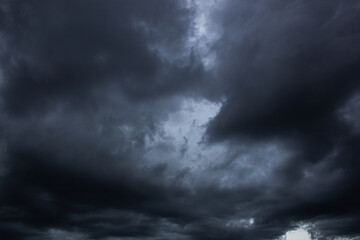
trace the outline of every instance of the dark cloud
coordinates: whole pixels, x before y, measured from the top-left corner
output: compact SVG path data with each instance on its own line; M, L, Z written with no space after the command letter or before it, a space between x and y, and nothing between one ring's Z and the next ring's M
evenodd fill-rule
M187 38L191 31L190 24L191 11L188 10L177 1L156 1L151 3L139 1L107 1L101 4L97 1L75 1L71 5L57 1L36 1L32 2L6 1L2 4L3 18L3 40L6 45L3 56L4 74L8 80L3 88L3 95L5 108L8 112L18 114L44 108L51 108L59 98L65 99L81 106L96 101L92 95L95 87L112 84L125 94L135 99L149 98L173 93L193 83L190 76L201 70L188 63L182 66L170 63L178 58L184 58L184 54L176 49L185 49ZM16 96L20 95L26 98L26 103ZM173 59L167 59L170 53Z
M219 63L219 70L222 74L227 87L226 94L227 100L220 113L212 124L211 128L212 134L219 137L240 134L253 136L290 135L305 131L312 131L325 123L327 128L333 128L337 131L334 113L357 89L359 74L357 67L359 63L359 48L357 44L359 28L356 24L358 19L356 2L343 3L339 1L329 1L325 6L321 3L312 3L304 1L292 1L285 3L281 1L274 1L267 3L249 3L245 1L235 2L229 1L221 12L226 12L222 18L222 22L226 27L222 29L224 33L218 47Z
M313 219L321 216L344 217L348 219L346 232L340 225L338 233L333 226L327 226L332 235L357 233L359 219L357 186L359 182L357 175L359 170L357 161L358 135L351 126L344 122L339 111L359 90L359 34L359 4L355 1L344 2L338 1L329 1L325 4L319 2L297 1L273 1L267 2L227 1L223 8L213 16L220 17L221 38L216 49L219 59L218 71L222 74L225 84L226 100L220 112L211 123L208 130L210 139L217 140L231 138L260 140L278 138L292 142L297 152L296 156L286 162L278 169L276 178L282 179L281 187L288 194L295 194L306 199L290 198L290 202L284 201L278 209L271 211L269 216L264 215L265 219L286 219L284 221ZM309 185L314 183L316 178L328 178L337 171L340 180L333 185L326 183L314 186L307 186L307 190L298 187L304 181L308 181L306 175L307 169L317 169L316 176ZM308 192L315 191L319 194L312 195Z
M359 65L360 61L359 32L360 4L356 1L330 1L322 2L273 0L269 1L220 1L216 2L155 0L151 1L17 1L2 0L0 4L0 239L185 239L278 239L288 231L305 224L313 239L360 236L359 179Z

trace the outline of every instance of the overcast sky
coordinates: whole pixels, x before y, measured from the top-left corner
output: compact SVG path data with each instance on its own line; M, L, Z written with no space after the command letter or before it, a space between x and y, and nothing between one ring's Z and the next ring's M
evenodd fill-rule
M356 0L143 0L0 0L0 239L10 240L295 240L360 239L360 1Z

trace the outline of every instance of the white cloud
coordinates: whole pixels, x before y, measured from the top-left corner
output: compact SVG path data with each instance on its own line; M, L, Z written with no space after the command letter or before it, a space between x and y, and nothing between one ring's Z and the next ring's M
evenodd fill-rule
M304 229L302 228L300 228L295 230L289 231L285 234L285 240L311 240L309 233Z

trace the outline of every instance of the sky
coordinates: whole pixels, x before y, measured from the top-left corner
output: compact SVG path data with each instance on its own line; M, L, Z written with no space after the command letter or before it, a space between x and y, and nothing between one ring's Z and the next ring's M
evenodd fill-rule
M11 240L317 240L360 240L360 2L356 0L332 0L320 1L298 0L74 0L0 0L0 239Z

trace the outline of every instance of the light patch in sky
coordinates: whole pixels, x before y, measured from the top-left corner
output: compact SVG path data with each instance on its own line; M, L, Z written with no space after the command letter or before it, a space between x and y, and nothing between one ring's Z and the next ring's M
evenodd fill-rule
M210 119L216 116L220 109L221 104L208 101L203 99L199 100L188 99L188 100L183 101L182 105L179 111L170 114L168 120L163 124L165 132L174 137L175 141L179 143L183 142L183 137L188 137L194 138L194 133L197 137L200 141L202 136L205 131L199 131L200 129L204 130L206 126ZM197 127L198 131L194 130L193 126Z
M300 228L296 230L288 231L285 235L285 240L311 240L309 233L304 229L302 228Z
M219 39L220 35L216 29L214 29L214 25L209 23L211 23L210 19L212 11L219 5L220 0L205 0L207 1L199 0L193 0L192 2L196 10L195 12L194 25L194 32L193 36L190 40L196 47L202 59L205 69L211 69L215 64L216 57L214 53L212 53L211 48L214 42Z
M227 221L225 225L230 228L247 228L251 227L254 223L255 222L254 218L251 218L247 219L231 219Z
M218 112L220 110L221 104L203 100L185 99L182 104L179 110L170 114L169 115L166 121L163 122L157 133L152 139L148 138L146 141L146 151L145 156L150 162L163 163L167 164L167 166L176 170L187 168L192 171L197 170L203 170L208 167L210 160L216 159L216 156L224 153L224 150L222 146L212 146L210 149L204 141L204 136L207 124Z

